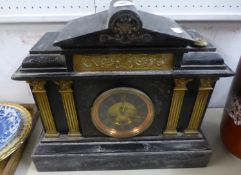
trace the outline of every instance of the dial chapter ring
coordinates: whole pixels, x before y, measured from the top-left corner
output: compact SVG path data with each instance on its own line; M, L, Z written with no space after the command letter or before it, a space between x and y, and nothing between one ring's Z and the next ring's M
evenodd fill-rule
M152 102L150 98L143 92L139 90L133 88L125 87L119 87L121 88L116 88L108 90L104 92L96 98L93 105L91 109L91 113L92 121L96 128L102 133L109 136L117 138L126 138L130 137L135 136L145 131L152 123L154 119L154 107ZM119 94L117 93L122 93L131 94L137 97L142 101L143 101L147 110L147 112L144 118L144 119L139 125L127 130L119 130L115 128L107 126L108 125L104 124L100 117L99 112L101 106L106 99L114 95Z

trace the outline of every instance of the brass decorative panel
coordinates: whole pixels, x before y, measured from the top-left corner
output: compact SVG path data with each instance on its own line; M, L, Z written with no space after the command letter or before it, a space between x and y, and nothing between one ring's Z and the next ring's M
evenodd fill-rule
M45 136L48 137L57 137L59 134L56 129L55 123L53 118L49 102L48 97L46 93L45 87L46 82L41 80L36 80L32 81L29 81L30 86L32 86L32 92L34 95L40 112L43 125L45 129Z
M85 71L128 71L149 70L169 70L173 68L173 54L169 53L155 54L132 54L127 54L92 54L74 55L73 58L73 62L74 70L78 72Z
M203 114L208 101L209 95L213 89L213 83L218 79L214 78L203 78L201 79L200 80L200 85L199 89L194 106L189 123L188 127L184 132L187 134L195 134L199 133L198 130Z
M65 112L68 126L69 130L68 135L71 136L78 136L82 135L80 133L79 127L78 120L76 112L74 100L73 95L73 91L71 87L72 83L72 81L66 80L60 80L55 82L59 87L59 91L61 95Z
M187 91L186 84L192 80L192 79L179 78L174 80L175 82L175 86L173 92L172 102L171 105L169 115L167 124L166 129L164 132L164 134L172 135L173 134L177 134L177 130L176 130L180 114L183 101L185 94L186 89Z

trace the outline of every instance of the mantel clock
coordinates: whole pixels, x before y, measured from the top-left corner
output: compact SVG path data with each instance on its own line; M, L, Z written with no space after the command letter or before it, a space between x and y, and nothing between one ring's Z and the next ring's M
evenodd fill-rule
M134 3L129 0L112 0L109 10L72 20L59 32L48 32L37 42L14 75L13 79L26 81L30 86L37 106L39 110L44 130L41 139L32 156L34 162L38 171L48 171L122 169L199 167L206 166L211 154L211 149L200 128L209 100L216 82L219 78L233 75L232 71L226 66L223 59L215 50L214 46L196 31L189 29L184 29L173 20L163 17L137 10Z

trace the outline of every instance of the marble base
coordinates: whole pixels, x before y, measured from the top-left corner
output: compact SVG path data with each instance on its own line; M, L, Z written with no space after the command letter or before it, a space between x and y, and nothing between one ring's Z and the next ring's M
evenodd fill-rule
M203 167L207 166L209 160L211 155L211 150L205 138L201 133L192 137L188 137L184 135L178 136L153 136L137 137L129 139L121 139L121 140L110 138L100 138L102 137L94 138L71 138L61 134L60 137L51 139L43 137L37 146L32 156L33 161L38 171L68 171L91 170L116 170L139 169L177 168Z

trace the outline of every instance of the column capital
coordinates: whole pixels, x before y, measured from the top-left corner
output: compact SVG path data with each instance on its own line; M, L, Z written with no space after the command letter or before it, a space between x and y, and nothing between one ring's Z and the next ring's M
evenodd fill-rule
M59 90L60 91L72 91L71 85L72 87L72 81L70 80L56 80L58 81L54 81L57 86L58 84Z
M212 78L201 78L200 81L200 87L213 88L213 83L219 79L220 78L214 77Z
M26 82L29 83L29 84L32 88L32 92L41 92L45 91L45 87L46 81L42 80L31 80Z
M176 78L175 80L174 78L175 85L175 89L173 90L186 90L186 86L188 82L192 81L192 79L190 78Z

